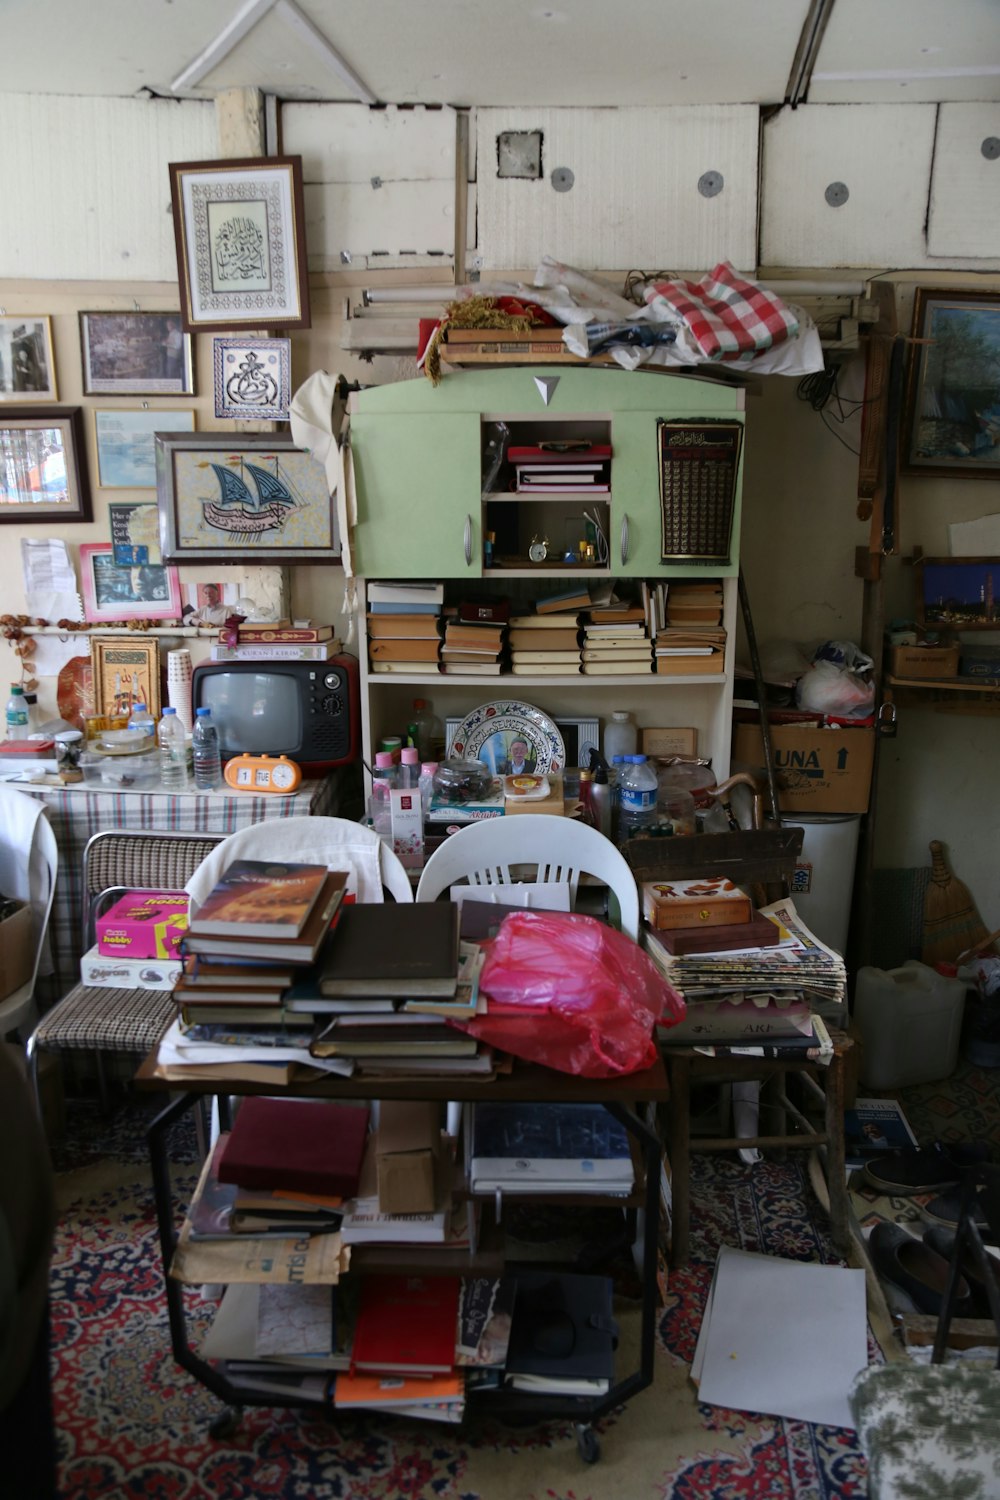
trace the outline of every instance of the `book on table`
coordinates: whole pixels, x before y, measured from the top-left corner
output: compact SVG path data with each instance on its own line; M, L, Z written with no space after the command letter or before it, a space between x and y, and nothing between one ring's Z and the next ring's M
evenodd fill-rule
M342 1199L308 1195L283 1194L273 1191L248 1194L234 1184L219 1182L218 1167L229 1141L229 1132L220 1135L204 1167L187 1213L191 1240L228 1239L232 1234L249 1233L269 1238L298 1238L304 1233L337 1231L343 1218Z
M335 1286L269 1283L229 1283L201 1347L205 1359L227 1360L233 1372L265 1378L286 1366L313 1373L348 1369L357 1307L357 1278L346 1276Z
M258 958L271 959L293 963L307 963L314 960L342 903L346 889L346 876L344 872L328 871L320 895L297 937L259 937L240 934L217 935L188 931L182 940L180 950L183 957L207 955L217 962L222 957L238 957L242 963Z
M346 873L329 871L325 865L255 860L237 860L232 863L198 909L189 917L188 932L198 936L298 937L320 898L331 874L336 873L340 886L346 886Z
M368 634L371 639L438 639L440 632L440 616L420 613L387 615L370 612L367 617Z
M295 1099L255 1097L246 1098L238 1110L228 1144L218 1163L219 1180L244 1188L287 1189L352 1197L356 1193L368 1132L368 1106Z
M231 958L221 955L210 960L192 954L183 960L182 976L178 982L186 989L195 988L206 993L216 990L228 992L237 988L241 991L261 990L279 993L292 984L295 977L292 967L278 963L266 964L258 960L251 964L245 963L237 956Z
M517 1274L512 1323L505 1364L506 1382L515 1389L556 1394L602 1394L608 1390L614 1375L614 1356L619 1330L612 1311L612 1280L604 1276L543 1272Z
M469 1166L470 1187L477 1192L504 1190L530 1193L555 1192L582 1192L627 1194L634 1185L634 1170L628 1134L623 1125L602 1105L580 1104L480 1102L472 1106L471 1147Z
M454 1369L460 1281L456 1276L436 1276L372 1275L363 1279L353 1347L352 1373L402 1375L451 1374Z
M325 954L318 987L323 995L401 997L454 995L458 980L459 940L459 914L452 902L423 902L410 904L358 904L345 907Z

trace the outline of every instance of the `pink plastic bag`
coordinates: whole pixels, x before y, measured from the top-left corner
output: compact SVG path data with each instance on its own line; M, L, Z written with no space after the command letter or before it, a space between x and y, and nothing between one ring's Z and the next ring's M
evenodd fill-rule
M510 914L503 921L481 974L480 988L490 1001L488 1014L463 1023L464 1031L517 1056L564 1072L591 1077L605 1077L637 1071L652 1065L658 1056L653 1037L658 1020L676 1021L685 1014L684 1002L662 976L649 956L630 938L589 916L527 910Z

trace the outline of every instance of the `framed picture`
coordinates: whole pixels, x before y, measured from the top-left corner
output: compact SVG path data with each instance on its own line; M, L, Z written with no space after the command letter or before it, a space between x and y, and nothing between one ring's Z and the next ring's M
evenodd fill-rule
M86 460L81 407L11 407L0 412L0 522L90 521L91 517L91 497L86 470Z
M568 718L552 715L553 721L562 736L565 748L565 765L570 768L590 766L590 749L600 749L600 732L599 721L595 718ZM463 721L461 717L449 717L445 720L446 742L446 755L451 756L454 739Z
M194 393L193 351L191 337L183 332L179 312L81 312L79 316L84 390L85 395L190 395Z
M80 545L80 560L85 619L92 623L120 622L135 619L180 619L182 607L177 569L151 564L122 567L116 564L112 543Z
M156 638L126 636L120 637L91 638L92 693L95 714L128 714L135 703L144 703L155 717L159 717L161 704L159 650Z
M156 431L178 431L191 432L195 430L195 413L193 409L157 409L93 408L98 471L98 486L105 488L155 488L156 480L154 435Z
M30 315L0 316L0 402L41 402L58 400L50 320L48 316Z
M213 379L215 414L216 418L288 420L291 395L291 339L248 339L217 337L213 341Z
M120 569L163 563L159 535L159 510L154 500L134 503L113 502L108 505L109 524L114 562Z
M915 475L979 477L996 478L1000 473L1000 292L939 290L916 288L912 337L926 342L912 345L906 397L904 472Z
M184 327L188 332L233 330L240 327L288 329L309 327L310 321L301 156L170 164L171 190Z
M340 546L333 503L323 465L295 446L289 434L228 434L215 432L192 435L157 433L157 488L163 557L167 562L316 563L339 561Z
M962 631L977 629L1000 630L1000 558L980 557L965 558L947 557L921 557L914 562L916 593L915 616L918 624L926 629Z

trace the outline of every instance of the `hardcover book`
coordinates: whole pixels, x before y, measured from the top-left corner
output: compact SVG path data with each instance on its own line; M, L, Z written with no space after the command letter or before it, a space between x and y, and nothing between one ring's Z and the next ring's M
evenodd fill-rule
M612 1280L607 1277L566 1273L539 1272L517 1274L513 1316L505 1365L507 1381L516 1388L561 1391L571 1394L578 1390L578 1382L609 1381L613 1378L618 1329L612 1310Z
M352 1369L364 1373L411 1374L417 1373L448 1374L454 1367L460 1284L458 1277L438 1276L421 1277L370 1275L363 1282L354 1340Z
M578 631L574 625L563 629L510 628L508 643L512 650L521 651L536 648L540 650L567 650L577 648L579 644Z
M285 643L279 642L239 645L235 648L222 645L213 645L210 654L211 661L274 661L278 660L301 661L326 661L341 653L341 643L338 639L326 642L312 643Z
M227 935L194 933L188 932L181 941L182 955L209 955L218 961L225 957L239 956L242 963L252 958L277 959L285 962L304 963L314 959L327 934L330 924L342 901L346 890L346 877L343 872L326 872L326 878L319 897L298 936L271 937L267 938L241 932Z
M331 641L334 637L333 626L263 626L241 625L238 628L238 640L240 644L274 642L286 642L303 643Z
M576 1191L627 1193L633 1185L634 1173L628 1135L623 1125L601 1105L536 1103L476 1103L472 1123L472 1154L469 1181L474 1191L494 1191L497 1187L517 1192Z
M452 902L422 902L411 904L357 904L344 908L325 956L318 987L323 995L389 996L454 995L457 985L459 944L459 912Z
M368 645L370 659L374 662L386 661L431 662L437 661L440 642L435 632L434 638L399 638L369 639Z
M356 1193L368 1132L368 1107L329 1102L253 1096L242 1101L227 1146L218 1163L219 1181L253 1189L284 1189L348 1197Z
M247 860L234 861L191 919L188 930L195 935L266 937L298 937L321 894L330 873L325 865ZM340 882L346 885L346 874L340 873Z
M367 618L369 639L438 639L440 615L425 613L381 615L369 612Z

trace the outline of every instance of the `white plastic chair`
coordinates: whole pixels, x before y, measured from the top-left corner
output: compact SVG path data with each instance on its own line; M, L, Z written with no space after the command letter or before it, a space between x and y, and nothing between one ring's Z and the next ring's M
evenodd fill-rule
M639 896L635 878L625 858L608 839L591 827L572 819L544 814L527 814L476 821L448 837L428 859L417 887L416 901L431 901L454 884L467 880L470 886L495 888L523 883L523 877L513 866L536 866L536 883L559 881L569 883L571 906L575 903L580 874L588 874L607 886L618 902L620 930L637 941L639 930Z
M30 979L9 995L0 999L0 1040L26 1026L29 1031L37 1020L35 988L53 902L58 865L58 851L54 834L44 810L33 816L38 804L24 793L3 786L0 790L0 812L4 895L31 903L34 915L34 955ZM20 825L25 833L30 829L30 847L14 842L13 831Z

